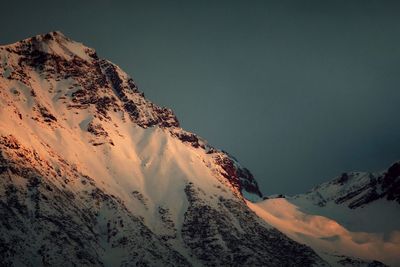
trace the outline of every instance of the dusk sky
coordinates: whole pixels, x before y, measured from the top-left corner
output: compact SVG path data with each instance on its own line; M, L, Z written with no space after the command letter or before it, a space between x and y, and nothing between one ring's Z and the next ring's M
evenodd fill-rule
M203 137L213 145L230 153L252 172L266 195L276 193L292 194L304 192L318 184L350 170L380 171L386 168L400 157L400 1L167 1L93 1L10 1L4 5L0 19L0 44L7 44L38 34L60 29L68 37L96 49L99 56L111 60L132 76L147 98L160 105L172 108L180 120L182 127Z

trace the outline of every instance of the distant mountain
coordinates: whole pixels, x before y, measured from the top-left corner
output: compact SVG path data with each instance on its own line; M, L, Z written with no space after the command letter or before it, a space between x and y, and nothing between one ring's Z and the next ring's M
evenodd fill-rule
M317 266L329 265L309 247L292 240L253 213L246 204L244 197L255 200L262 196L254 177L231 156L213 147L196 135L180 128L177 118L170 109L158 107L145 98L132 79L117 66L107 60L99 58L94 50L69 39L59 32L52 32L0 47L0 266Z
M330 182L328 182L316 187L303 196L311 201L316 205L323 207L332 201L336 204L345 206L351 209L355 209L362 208L370 204L380 200L386 200L390 202L396 202L400 206L400 161L394 164L384 172L380 173L368 173L358 172L344 173ZM300 199L302 196L298 196Z
M344 173L331 181L322 184L314 188L305 194L297 195L292 197L282 196L278 198L271 197L259 203L249 203L250 207L268 223L274 226L295 240L310 246L316 250L320 256L333 265L345 263L351 266L380 266L372 260L379 260L391 266L400 266L400 165L398 161L385 171L377 173L356 172Z

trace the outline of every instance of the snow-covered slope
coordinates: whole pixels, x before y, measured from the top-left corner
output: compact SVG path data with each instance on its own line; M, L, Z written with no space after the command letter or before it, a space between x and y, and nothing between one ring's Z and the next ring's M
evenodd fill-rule
M154 105L139 92L133 80L117 66L97 56L94 50L69 39L58 31L24 40L14 44L0 47L0 255L3 265L49 266L72 265L95 266L169 266L207 265L244 266L324 266L325 262L310 248L291 240L256 216L246 205L243 195L253 198L262 197L252 174L226 153L214 148L201 138L180 128L179 123L171 110Z
M365 265L364 261L378 260L392 266L400 266L400 203L399 199L400 187L400 163L395 163L386 171L379 173L369 173L357 172L345 173L329 182L320 185L314 188L307 193L290 197L270 198L256 204L248 203L249 207L267 222L280 230L295 240L313 247L322 257L333 265L349 264L349 263Z

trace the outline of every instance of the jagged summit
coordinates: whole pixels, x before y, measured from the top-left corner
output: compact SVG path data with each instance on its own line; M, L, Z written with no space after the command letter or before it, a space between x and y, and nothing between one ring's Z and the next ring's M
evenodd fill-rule
M8 44L4 44L0 45L0 47L13 46L18 44L19 43L25 43L32 42L36 41L47 42L51 40L55 40L61 42L74 42L73 40L69 38L63 33L61 31L55 30L56 31L46 32L48 33L39 34L20 40L14 43Z
M47 37L47 39L52 39L48 37L50 36L59 41L63 41L62 42L66 41L71 42L75 42L70 38L65 35L65 34L58 30L54 30L47 33L35 35L37 36L34 37L38 38L42 38Z
M69 38L65 36L62 32L58 31L55 31L47 33L34 36L17 42L12 44L4 45L0 46L0 49L16 49L22 52L25 50L26 52L33 51L40 52L63 58L67 60L71 60L77 57L83 60L90 61L97 57L95 50L86 46L81 43L76 42Z
M42 75L48 80L53 77L58 80L65 79L75 79L82 85L79 91L73 92L74 97L71 102L81 102L83 106L90 104L96 104L101 114L106 116L106 110L116 98L123 102L122 107L136 123L143 127L150 127L156 124L165 127L172 126L179 127L179 123L176 117L170 109L158 107L144 98L144 94L139 92L136 85L131 78L116 65L104 59L100 59L97 55L94 49L90 48L67 37L59 31L55 31L49 33L37 35L9 45L5 45L0 47L3 51L3 59L5 63L5 78L16 79L22 82L26 83L30 82L24 72L23 68L27 67L33 69ZM108 92L112 99L105 97L99 99L97 96L105 91L104 89L112 89L112 92ZM82 99L85 95L92 99ZM14 75L18 77L7 77Z
M54 30L56 31L46 32L48 33L39 34L35 36L30 37L20 41L18 42L37 42L35 41L41 42L48 43L51 41L55 41L61 43L77 43L60 31L58 30Z

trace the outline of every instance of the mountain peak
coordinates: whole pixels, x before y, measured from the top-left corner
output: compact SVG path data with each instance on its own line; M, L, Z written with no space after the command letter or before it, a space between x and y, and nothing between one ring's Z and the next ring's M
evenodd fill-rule
M396 162L389 167L386 171L374 173L356 171L343 173L331 181L321 184L310 191L309 194L312 195L319 205L324 206L328 202L333 202L337 204L342 204L352 209L361 208L381 199L385 199L388 201L393 201L400 205L400 163Z
M62 33L61 31L52 31L50 32L42 34L39 34L30 38L26 39L27 42L31 41L32 42L39 42L50 43L55 42L61 45L66 45L69 43L74 43L82 45L80 46L84 46L83 44L76 42Z
M44 55L49 55L65 59L66 60L72 60L77 57L83 60L87 61L91 61L97 57L95 50L84 45L71 39L66 36L60 31L53 31L51 32L37 35L20 41L15 43L6 45L0 46L0 50L5 50L10 52L14 52L18 54L22 54L26 55L33 54L33 56Z
M68 42L73 40L69 38L66 35L60 31L56 30L57 31L52 31L45 33L39 34L29 37L25 38L14 43L0 45L0 47L11 47L21 43L23 43L42 42L47 42L51 40L55 40L59 42Z
M172 137L196 149L200 149L212 156L214 162L217 166L218 175L229 181L234 191L240 195L252 200L259 199L262 195L252 174L227 153L214 148L195 134L186 131L181 128L178 120L171 109L158 106L145 98L143 93L139 91L132 78L116 65L107 60L99 58L94 50L70 39L58 31L54 31L29 38L0 49L0 59L7 64L0 65L0 74L3 73L5 87L14 87L13 91L17 91L21 84L31 92L28 101L34 105L24 112L36 120L51 124L53 128L62 127L69 127L80 120L79 127L95 136L90 141L93 145L113 144L116 138L112 138L113 130L107 129L110 124L115 128L115 121L121 119L125 123L129 122L144 129L155 127L161 128L168 132ZM34 109L38 116L32 116L30 109ZM10 100L17 106L19 100ZM63 125L62 121L67 121L69 125ZM86 118L82 118L79 114L85 114Z
M56 30L57 31L52 31L47 33L41 34L39 34L33 37L27 39L37 38L35 39L41 39L45 41L47 40L51 40L53 39L59 41L73 41L64 34L60 31Z

